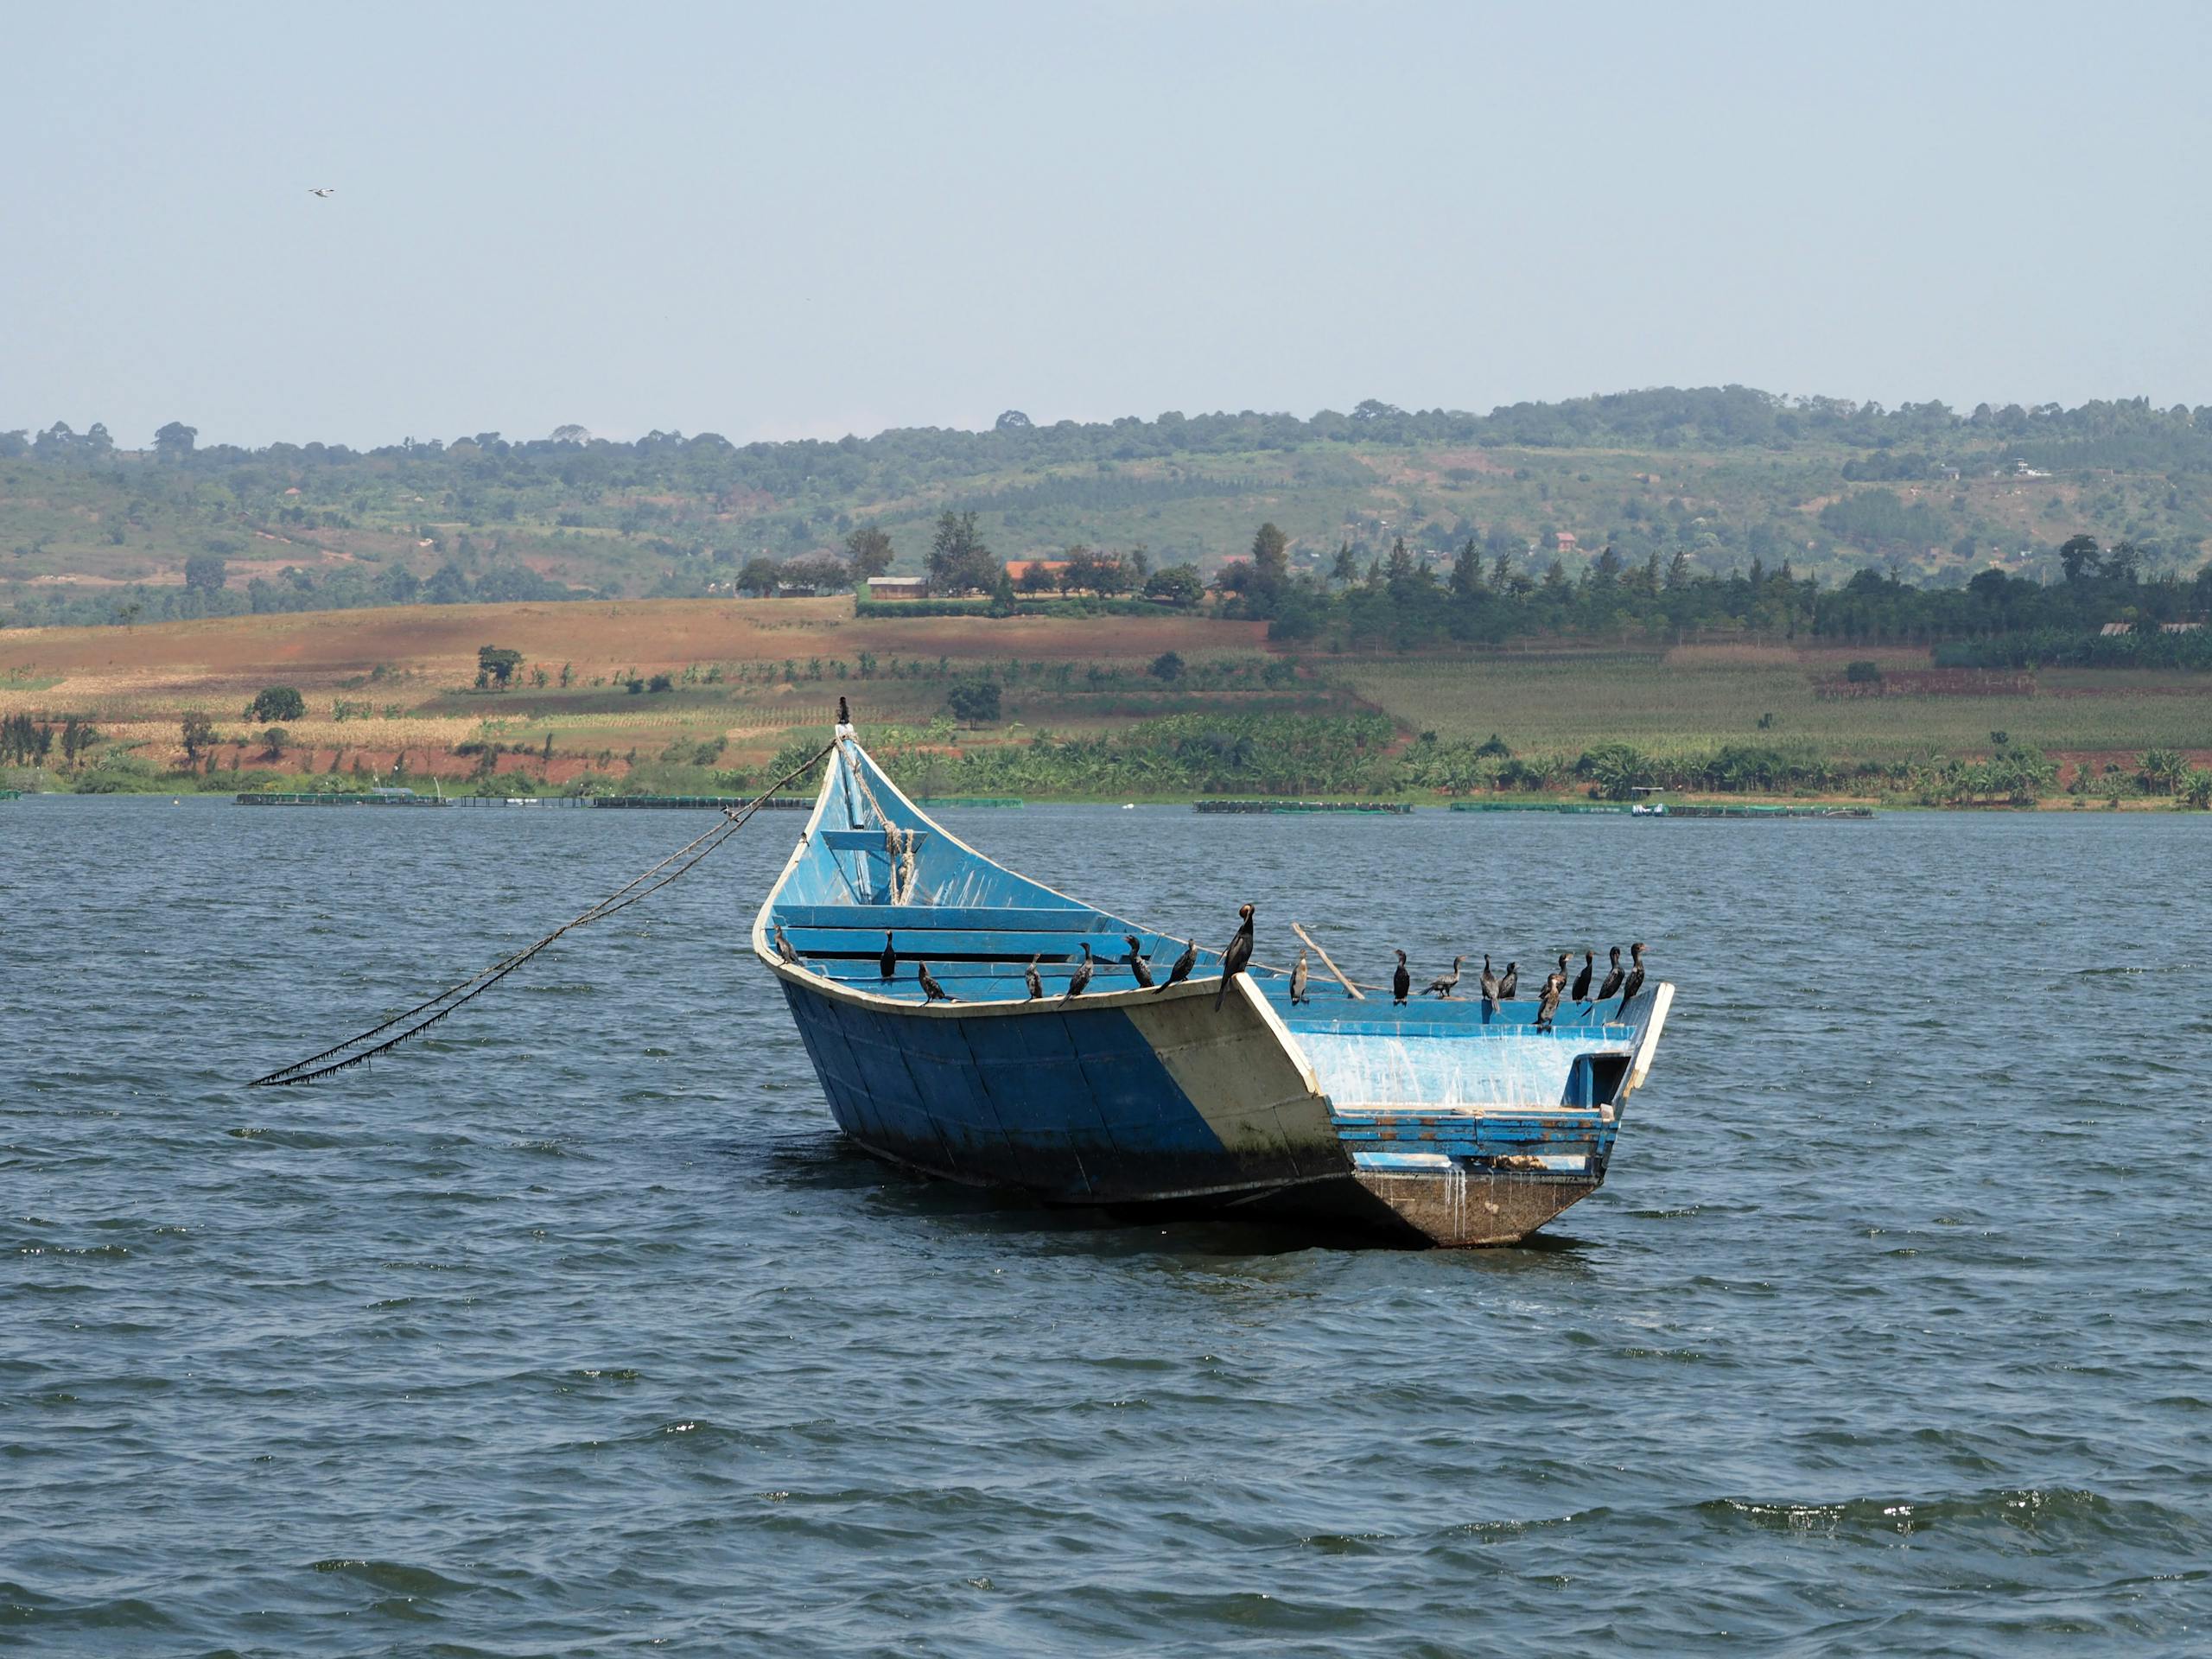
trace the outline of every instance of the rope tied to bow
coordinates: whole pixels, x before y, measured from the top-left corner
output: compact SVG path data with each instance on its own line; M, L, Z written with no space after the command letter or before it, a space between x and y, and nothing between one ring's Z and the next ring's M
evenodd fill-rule
M835 748L834 740L741 807L721 809L724 820L541 938L369 1029L311 1056L253 1079L250 1086L280 1086L309 1083L383 1055L423 1033L499 982L569 932L612 916L686 874L730 838L783 787L809 772Z

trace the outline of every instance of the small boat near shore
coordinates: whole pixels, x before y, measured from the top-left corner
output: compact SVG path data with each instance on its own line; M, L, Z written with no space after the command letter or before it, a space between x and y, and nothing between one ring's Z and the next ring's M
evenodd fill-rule
M863 1149L922 1173L1055 1204L1152 1211L1198 1211L1362 1226L1443 1246L1503 1244L1523 1238L1603 1183L1628 1099L1647 1074L1674 991L1656 982L1624 1003L1562 1005L1554 1025L1539 1027L1536 1001L1433 1000L1396 1007L1315 977L1306 1001L1292 1003L1288 976L1258 966L1221 988L1219 951L1199 947L1192 976L1173 987L1144 988L1126 961L1132 936L1160 978L1186 942L1111 915L1001 866L954 837L901 793L842 726L810 817L753 924L753 952L778 979L838 1126Z

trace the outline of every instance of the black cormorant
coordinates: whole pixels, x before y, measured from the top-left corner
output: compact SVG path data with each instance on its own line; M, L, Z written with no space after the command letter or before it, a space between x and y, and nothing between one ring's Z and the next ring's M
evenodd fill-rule
M1639 993L1645 982L1645 971L1643 961L1644 947L1641 942L1631 944L1632 963L1623 988L1622 1001L1616 1019L1624 1017L1629 1002Z
M1141 953L1139 940L1134 936L1124 936L1128 950L1127 962L1137 986L1141 988L1151 988L1154 983L1153 976Z
M1400 950L1395 952L1397 959L1392 977L1394 1005L1405 1005L1408 1001L1412 982L1405 951Z
M940 1000L953 1000L931 972L925 963L918 963L918 977L927 1002Z
M1624 976L1620 960L1621 951L1618 945L1609 949L1610 966L1608 973L1596 993L1595 1001L1602 1001L1611 998L1620 988Z
M1490 956L1486 952L1484 961L1484 966L1479 983L1482 998L1486 1014L1494 1011L1499 998L1500 982L1492 969Z
M1498 982L1498 998L1500 1001L1510 1001L1514 997L1517 986L1517 963L1510 961L1507 969Z
M1434 995L1444 1000L1450 1000L1459 980L1463 957L1455 956L1451 974L1433 979L1424 989L1423 995Z
M1567 979L1562 970L1547 976L1540 995L1535 1026L1538 1030L1550 1030Z
M1181 954L1171 966L1167 979L1155 988L1155 993L1163 992L1189 977L1196 964L1197 956L1194 938L1186 944Z
M880 973L882 979L888 981L895 977L898 958L892 933L887 931L886 944L880 958Z
M1221 983L1217 995L1216 1012L1222 1007L1229 986L1236 976L1245 969L1251 957L1254 944L1255 907L1248 903L1240 906L1241 925L1223 953Z
M1084 942L1082 945L1083 959L1075 969L1064 995L1069 998L1079 995L1086 989L1093 976L1094 967L1090 944Z
M779 961L787 965L798 965L798 955L787 937L782 925L779 922L774 927L774 943Z
M1586 950L1584 967L1573 981L1571 995L1573 1001L1580 1002L1587 1001L1594 969L1594 954Z
M1025 969L1025 976L1029 1000L1040 1000L1044 995L1042 985L1036 966L1039 957L1033 957Z

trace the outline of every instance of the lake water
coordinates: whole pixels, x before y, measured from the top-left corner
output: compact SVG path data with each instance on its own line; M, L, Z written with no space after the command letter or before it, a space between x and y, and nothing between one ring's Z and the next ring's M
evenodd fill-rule
M842 1147L775 988L744 948L749 918L800 820L769 814L671 890L552 950L418 1046L311 1090L239 1086L533 938L708 825L695 813L241 810L219 801L57 799L0 804L0 1646L80 1654L581 1654L1361 1655L1745 1651L1975 1653L2212 1647L2212 1163L2199 1125L2212 1076L2212 818L1922 816L1860 823L1645 823L1497 816L1255 819L1068 807L946 814L960 832L1022 870L1167 928L1226 938L1240 899L1260 903L1263 959L1299 918L1370 977L1404 944L1419 969L1643 938L1680 997L1603 1189L1531 1247L1459 1255L1360 1248L1218 1224L1130 1224L1016 1209L897 1176Z

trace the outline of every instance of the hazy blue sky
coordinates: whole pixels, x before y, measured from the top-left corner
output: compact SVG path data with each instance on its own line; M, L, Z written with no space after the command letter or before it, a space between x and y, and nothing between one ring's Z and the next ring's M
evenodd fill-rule
M1649 385L1729 383L1880 400L2212 402L2212 224L2205 211L2212 9L2075 6L16 6L0 16L0 428L101 420L127 445L181 417L212 442L539 435L572 420L607 435L715 429L735 440L984 423L1012 405L1041 421L1220 409L1344 410L1363 397L1462 409Z

